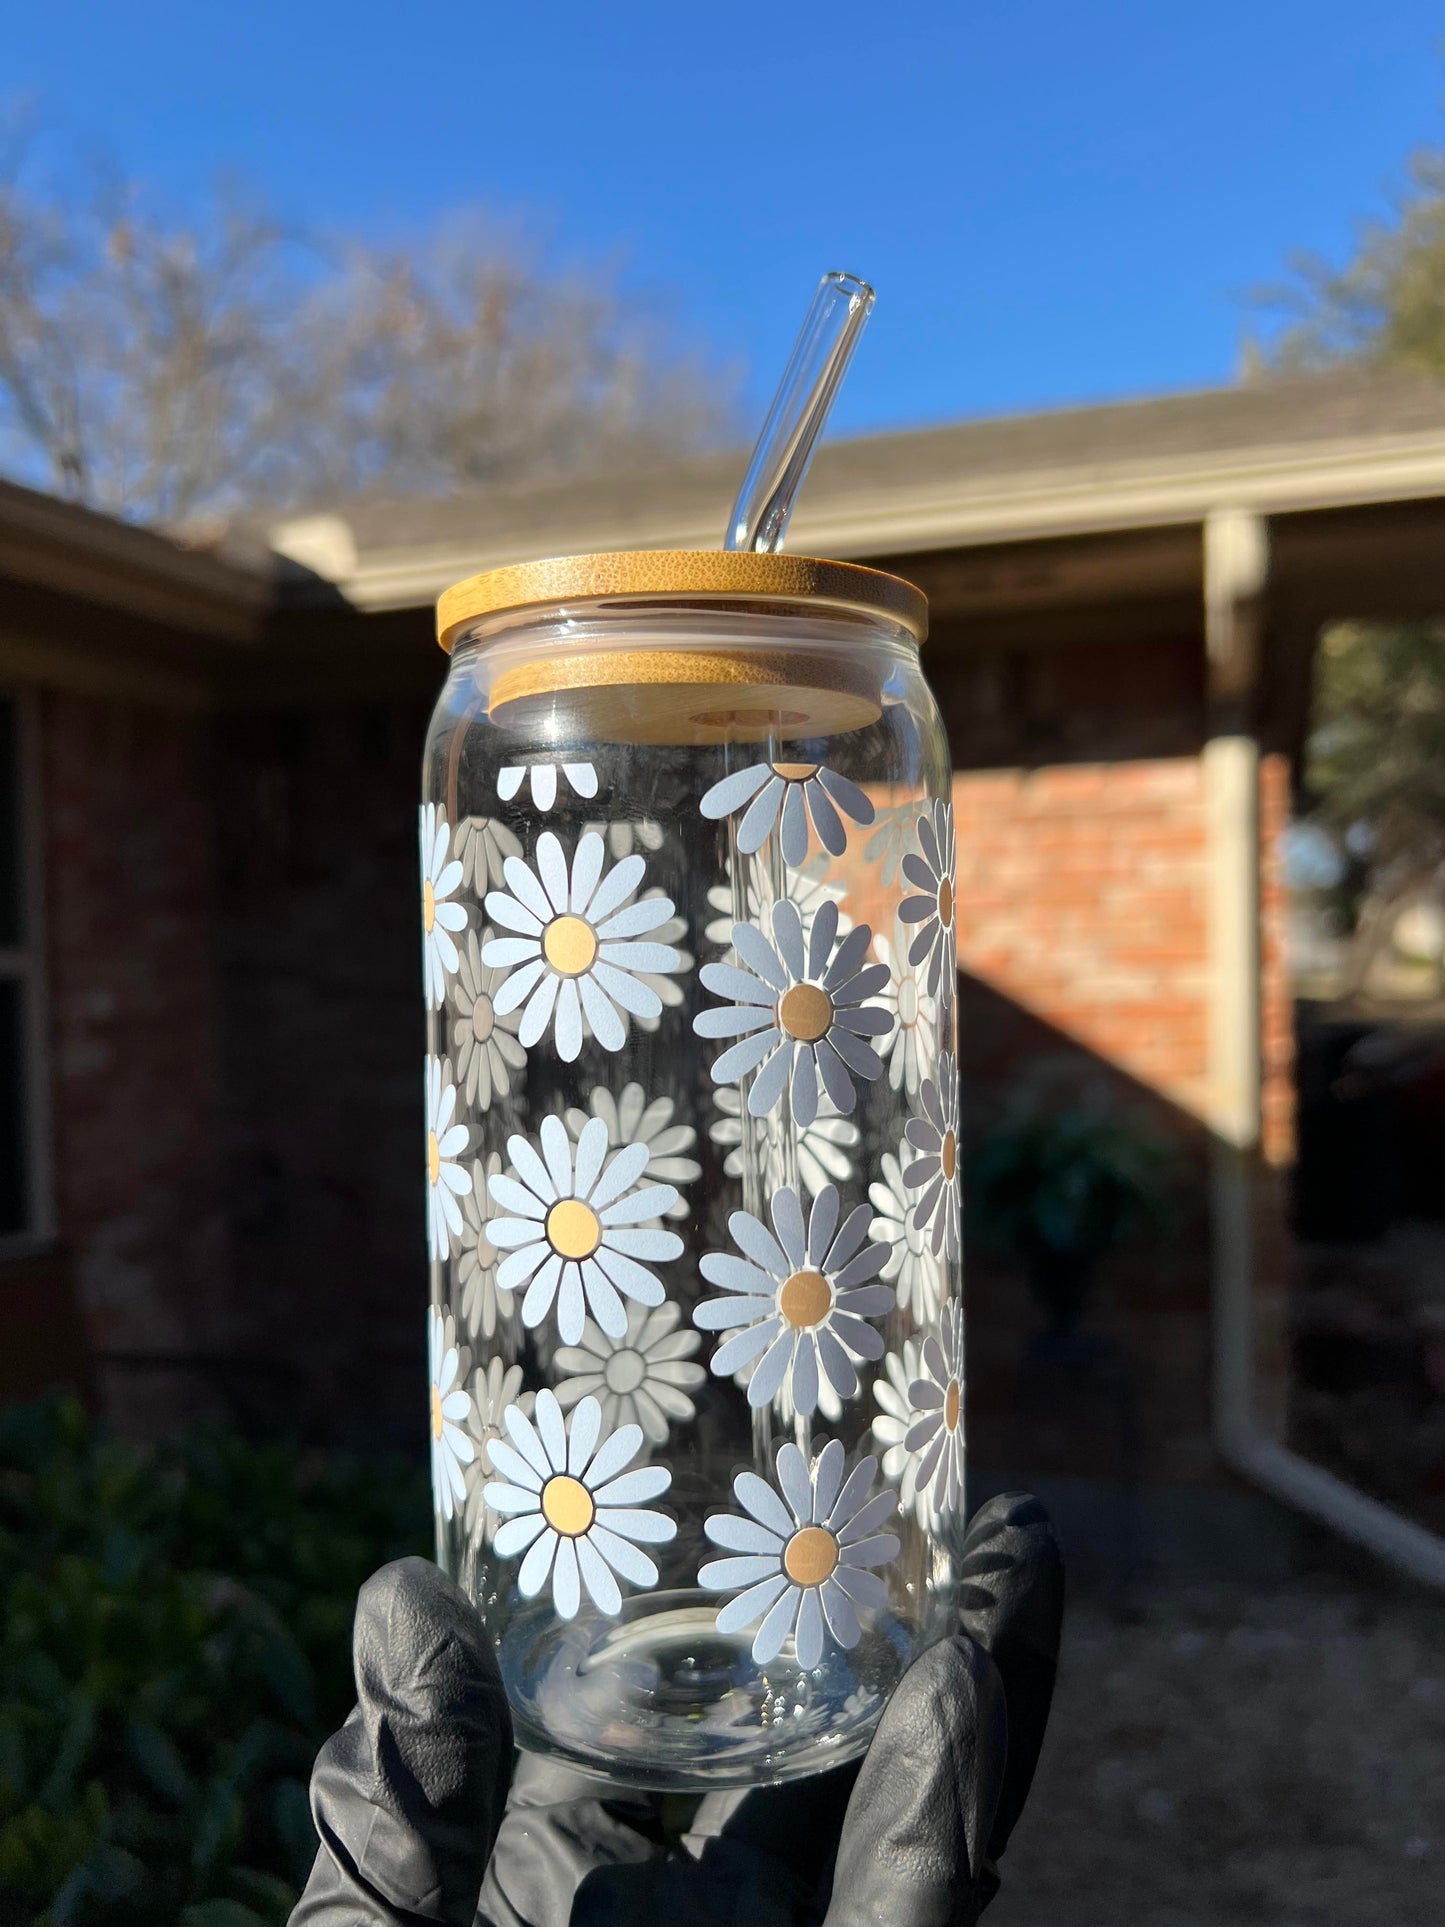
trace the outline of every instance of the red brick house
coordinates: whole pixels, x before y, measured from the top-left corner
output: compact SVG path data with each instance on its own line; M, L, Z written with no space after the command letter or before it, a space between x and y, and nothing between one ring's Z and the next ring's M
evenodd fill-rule
M208 1409L317 1436L408 1436L419 1371L422 1290L414 809L421 735L441 673L429 605L451 580L507 559L608 548L710 545L723 525L737 462L712 457L642 477L519 488L444 502L362 502L196 550L8 486L0 492L0 1387L11 1394L69 1375L124 1425L145 1428ZM1424 1571L1445 1574L1445 1548L1287 1451L1289 1241L1280 1179L1292 1159L1292 1024L1277 848L1306 717L1314 639L1330 618L1445 611L1445 390L1343 375L872 437L822 451L790 539L798 551L863 559L915 579L933 604L925 664L951 731L957 782L964 1073L976 1127L1025 1081L1068 1091L1103 1079L1177 1149L1181 1201L1169 1239L1114 1262L1095 1316L1132 1362L1131 1461L1146 1484L1185 1489L1244 1478ZM1115 1475L1112 1422L1022 1426L1018 1368L1033 1314L1006 1264L975 1253L969 1271L975 1464ZM337 942L363 915L366 944Z

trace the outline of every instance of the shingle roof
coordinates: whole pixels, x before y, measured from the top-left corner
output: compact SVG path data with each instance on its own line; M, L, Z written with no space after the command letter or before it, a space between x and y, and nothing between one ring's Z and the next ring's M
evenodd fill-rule
M1217 503L1280 508L1315 506L1324 469L1333 477L1320 500L1408 497L1445 491L1445 384L1353 371L878 434L827 443L819 451L789 538L798 551L854 556L1057 532L1189 520ZM385 606L424 600L457 576L515 559L616 548L717 545L745 457L732 450L636 473L492 488L438 500L359 499L301 524L338 563L321 569L364 606ZM308 538L293 544L294 522L276 531L277 544L300 556Z

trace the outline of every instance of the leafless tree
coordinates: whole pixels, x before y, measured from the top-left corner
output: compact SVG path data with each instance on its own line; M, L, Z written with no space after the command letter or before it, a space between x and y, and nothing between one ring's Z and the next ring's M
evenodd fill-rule
M236 191L218 190L201 217L185 222L158 215L135 188L109 181L80 192L35 188L23 164L0 169L0 469L116 515L174 527L191 526L255 505L275 512L371 491L435 494L471 484L632 465L709 442L731 428L731 376L678 349L673 331L645 307L619 297L614 277L554 273L514 229L466 218L412 246L381 249L355 241L310 242Z

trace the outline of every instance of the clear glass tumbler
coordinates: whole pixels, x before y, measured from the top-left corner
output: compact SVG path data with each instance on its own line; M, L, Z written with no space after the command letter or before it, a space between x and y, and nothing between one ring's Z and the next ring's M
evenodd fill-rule
M753 553L643 552L532 563L473 578L442 596L437 622L452 661L427 740L420 839L427 1023L426 1146L431 1275L430 1416L439 1562L471 1592L497 1647L520 1743L631 1786L681 1790L784 1781L859 1755L901 1670L953 1624L963 1491L963 1341L955 1040L954 857L948 746L918 663L927 605L908 583L851 565Z

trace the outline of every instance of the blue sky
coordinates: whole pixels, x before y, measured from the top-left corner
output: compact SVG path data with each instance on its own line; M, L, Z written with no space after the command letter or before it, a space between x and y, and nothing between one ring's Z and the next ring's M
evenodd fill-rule
M380 5L371 0L113 7L11 0L0 50L0 99L27 96L55 145L103 150L179 204L224 169L255 182L300 222L393 238L465 206L486 206L534 231L562 261L620 260L638 286L668 292L682 328L744 364L748 413L761 411L818 272L841 266L875 281L880 303L834 419L846 431L1229 380L1236 365L1246 297L1297 247L1342 253L1358 217L1381 212L1413 146L1445 142L1445 11L1402 0L1371 5L1221 0L1210 6L1099 4L777 4L736 16L693 0Z

